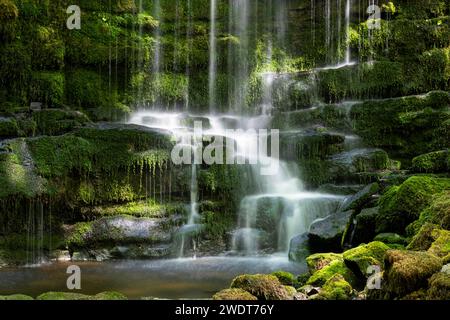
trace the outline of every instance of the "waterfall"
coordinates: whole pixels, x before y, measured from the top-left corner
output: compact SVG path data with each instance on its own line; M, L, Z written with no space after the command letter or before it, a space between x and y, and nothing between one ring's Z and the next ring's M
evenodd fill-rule
M239 40L239 44L237 45L229 43L228 69L229 83L229 111L233 110L238 113L241 113L242 109L246 104L246 96L248 87L249 65L249 9L250 5L248 0L232 0L230 4L231 6L229 16L229 33L234 36Z
M154 35L155 47L154 47L152 67L152 73L157 77L161 70L161 49L162 51L161 42L161 30L162 18L161 11L160 0L155 0L153 6L153 17L159 21L159 25L156 29L155 27Z
M209 56L209 108L210 112L214 112L216 101L215 90L217 67L217 54L216 49L217 51L216 32L216 17L217 5L216 0L211 0L210 3L211 8L210 9L210 46L209 51L210 49Z
M188 53L186 56L186 62L185 75L187 79L188 85L188 90L186 90L185 103L185 109L189 111L190 103L189 89L190 85L190 68L191 60L190 53L192 52L193 44L192 36L193 34L193 28L192 5L192 0L187 0L187 9L188 19L186 27L186 39L188 46Z
M351 0L346 0L345 15L345 20L346 40L346 47L345 60L345 64L347 65L351 64L351 60L350 43L350 24L351 4Z

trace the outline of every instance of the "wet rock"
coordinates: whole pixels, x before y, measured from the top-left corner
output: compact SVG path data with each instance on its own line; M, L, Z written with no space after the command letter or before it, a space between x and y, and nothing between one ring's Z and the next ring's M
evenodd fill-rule
M326 248L334 250L339 250L341 246L341 242L343 234L346 229L350 219L355 212L351 209L350 211L340 212L335 213L326 217L322 219L317 220L311 224L308 235L309 235L310 243L314 248Z
M289 259L292 261L302 262L303 261L311 254L309 246L309 238L308 233L304 233L304 234L299 235L291 239L289 247Z
M339 209L341 211L356 210L360 210L366 203L370 202L370 201L374 195L378 193L379 189L379 187L378 183L373 183L368 185L354 195L347 198L341 205Z
M362 243L366 243L372 240L375 236L376 220L379 213L379 207L374 207L372 208L368 208L361 210L361 212L354 217L352 223L346 231L345 235L344 244L348 243L351 246L356 245Z
M308 297L319 293L321 288L319 287L315 287L311 285L304 285L303 287L299 288L299 292L304 294Z
M365 186L363 185L341 185L329 184L325 184L320 186L317 190L319 192L331 194L342 195L346 196L349 195L353 195L357 193L362 190Z

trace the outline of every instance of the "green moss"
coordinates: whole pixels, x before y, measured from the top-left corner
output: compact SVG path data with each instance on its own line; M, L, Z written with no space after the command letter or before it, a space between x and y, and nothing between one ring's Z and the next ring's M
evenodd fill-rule
M279 271L273 272L272 275L276 276L280 282L282 284L286 286L294 286L294 287L298 286L297 280L295 276L292 274L288 272L282 271L281 270Z
M317 271L313 273L311 277L308 279L307 284L317 286L322 286L330 279L336 274L342 275L348 283L356 283L357 281L352 271L345 265L343 261L338 260L334 260L324 267Z
M332 277L324 284L319 293L319 299L334 300L347 300L351 299L353 289L351 285L346 281L342 275L337 274Z
M117 292L103 292L93 296L86 295L78 293L68 292L48 292L40 295L35 299L40 300L124 300L128 299L122 294Z
M450 300L450 275L444 272L440 272L433 275L429 280L429 288L427 292L427 299L432 300Z
M417 233L422 226L427 223L430 223L438 225L444 229L450 230L450 191L445 191L445 192L434 195L431 202L431 205L423 210L420 214L419 219L410 224L406 229L409 235L413 235Z
M432 173L447 172L450 168L450 156L448 150L441 151L437 151L415 157L412 161L412 169L416 172L423 172Z
M425 287L427 286L427 279L435 273L440 271L442 266L442 260L429 253L414 251L389 250L386 254L383 287L391 296L391 298L397 297L401 297L407 294Z
M92 230L92 222L80 222L75 225L69 235L65 240L66 244L66 246L72 250L74 249L86 247L85 240L85 236L91 232Z
M402 185L392 187L383 194L379 201L380 207L380 214L377 219L377 232L395 232L403 234L406 226L410 223L419 218L421 211L431 204L434 195L450 188L450 179L433 178L426 176L414 176L406 180Z
M355 248L345 251L343 254L344 261L346 266L350 268L354 273L358 275L362 278L366 278L367 276L368 267L376 265L382 268L385 266L383 264L386 251L390 249L387 245L379 241L375 241L368 244L363 244Z
M384 243L388 245L388 246L393 245L405 245L408 243L407 239L395 233L381 233L377 235L376 235L374 239L374 241L379 241Z
M14 137L18 136L19 132L19 130L17 122L15 119L1 119L0 117L0 137L1 139Z
M38 132L44 135L59 135L73 130L89 122L87 116L80 112L58 109L48 109L39 111L33 113L33 118L36 123Z
M369 144L389 151L400 158L407 158L448 147L447 127L446 122L449 118L448 107L450 103L450 96L447 92L438 91L422 96L413 96L391 99L367 101L361 104L357 104L352 107L350 115L355 131L359 135Z
M237 288L242 289L248 292L256 297L260 300L292 300L292 297L283 285L279 282L278 278L272 275L266 275L258 274L256 275L242 275L237 277L232 281L231 288Z
M51 107L58 107L62 106L64 102L65 82L65 77L63 73L57 72L42 71L40 72L34 72L31 79L29 99L32 101L37 101L42 103L46 106Z
M213 300L228 300L235 301L239 300L246 301L258 300L257 298L248 292L244 290L238 288L235 288L231 289L226 289L219 292L213 295Z
M401 64L390 62L381 62L359 64L356 66L351 66L338 69L333 69L320 71L318 75L319 87L320 95L324 98L326 102L337 102L347 98L354 99L368 97L386 97L399 95L403 94L403 81L402 68Z
M330 253L318 253L310 256L306 258L306 262L309 270L311 274L312 274L321 269L327 266L332 262L334 261L338 261L342 262L343 260L342 254Z
M0 300L34 300L33 298L27 295L19 294L15 294L11 295L5 296L0 296Z

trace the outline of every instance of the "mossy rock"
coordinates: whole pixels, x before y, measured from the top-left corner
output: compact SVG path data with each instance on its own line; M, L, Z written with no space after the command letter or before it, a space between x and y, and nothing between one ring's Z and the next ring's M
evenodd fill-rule
M435 273L440 271L442 267L442 260L439 258L427 252L415 251L387 250L385 260L385 268L383 286L383 290L386 290L392 298L405 296L407 294L413 292L422 288L426 288L428 283L427 280Z
M430 152L450 147L446 121L450 120L450 115L447 110L450 103L450 96L448 92L440 91L434 91L422 96L412 96L392 99L368 101L361 104L357 104L352 107L351 114L356 133L362 137L369 145L387 150L392 154L401 159L406 159Z
M16 137L19 135L19 129L17 121L13 118L1 118L0 116L0 139Z
M276 276L280 282L282 284L286 286L297 286L297 278L291 273L285 271L279 270L281 271L276 271L271 274L275 276Z
M415 221L408 226L406 230L409 235L415 235L424 224L429 223L435 224L446 230L450 230L450 191L445 191L445 192L434 195L431 202L431 205L423 210L420 214L419 219Z
M400 186L394 186L387 190L382 196L379 201L380 207L380 215L378 215L376 233L389 232L395 232L404 235L406 226L415 220L419 218L421 211L431 204L434 195L450 189L450 179L440 178L435 178L427 176L412 176Z
M339 260L333 260L329 264L317 271L313 273L307 282L307 285L319 286L323 286L326 282L336 274L342 275L346 281L354 285L358 283L358 281L354 273L345 265L343 261Z
M343 259L342 254L332 253L317 253L307 257L306 262L310 273L312 274L318 271L327 266L332 262L335 261L343 261Z
M242 275L237 277L233 280L231 284L231 288L237 288L242 289L248 292L256 297L260 300L292 300L293 298L285 287L280 282L276 276L270 275L257 274L255 275Z
M120 293L116 292L103 292L93 296L78 293L68 292L48 292L40 295L35 299L40 300L127 300L127 297Z
M450 300L450 274L442 272L438 272L432 276L429 280L429 288L427 292L427 300Z
M258 300L255 296L244 290L239 288L234 288L230 289L225 289L213 295L212 299L215 300L221 300L240 301L251 301Z
M447 172L450 170L450 154L448 150L444 150L442 151L437 151L415 157L412 161L412 170L415 172L436 173Z
M399 245L404 246L408 244L408 240L400 235L395 233L381 233L377 235L376 235L374 239L372 240L382 242L388 245L388 246L393 245Z
M416 250L427 251L432 254L443 259L443 262L446 263L450 262L450 231L441 229L440 230L439 226L428 223L425 223L421 228L417 234L413 237L411 241L407 247L407 249L412 250Z
M74 111L58 109L47 109L39 111L33 113L33 119L35 119L37 132L44 135L60 135L69 132L90 122L87 116L82 113L78 111Z
M21 294L15 294L11 295L5 296L0 296L0 300L34 300L33 298L27 295Z
M352 270L358 277L363 279L367 278L367 272L369 267L374 265L379 266L382 270L384 266L384 258L386 251L390 249L387 245L382 242L376 241L370 243L361 245L355 248L345 251L343 254L344 261L346 266Z
M70 292L48 292L40 295L35 299L40 300L49 300L53 301L56 300L94 300L91 296L83 294Z
M339 274L336 274L332 277L324 284L319 293L317 299L336 300L348 300L352 298L352 294L353 290L351 285L345 280L343 276Z

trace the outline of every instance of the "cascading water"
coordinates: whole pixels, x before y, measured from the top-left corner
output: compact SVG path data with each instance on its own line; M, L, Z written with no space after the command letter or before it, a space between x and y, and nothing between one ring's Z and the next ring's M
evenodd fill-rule
M217 5L216 0L211 0L210 3L211 8L210 9L210 40L209 47L210 45L209 64L209 108L210 112L213 112L215 108L216 98L215 94L215 90L217 71L217 55L216 26L216 17Z
M153 4L153 17L159 21L159 25L156 29L155 27L154 36L154 42L155 40L154 46L153 57L152 70L152 74L156 77L158 76L161 70L161 49L162 51L161 42L161 23L162 21L160 0L155 0Z
M346 64L347 65L351 64L351 60L350 41L350 24L351 4L351 0L346 0L345 14L345 18L346 42L345 65Z

